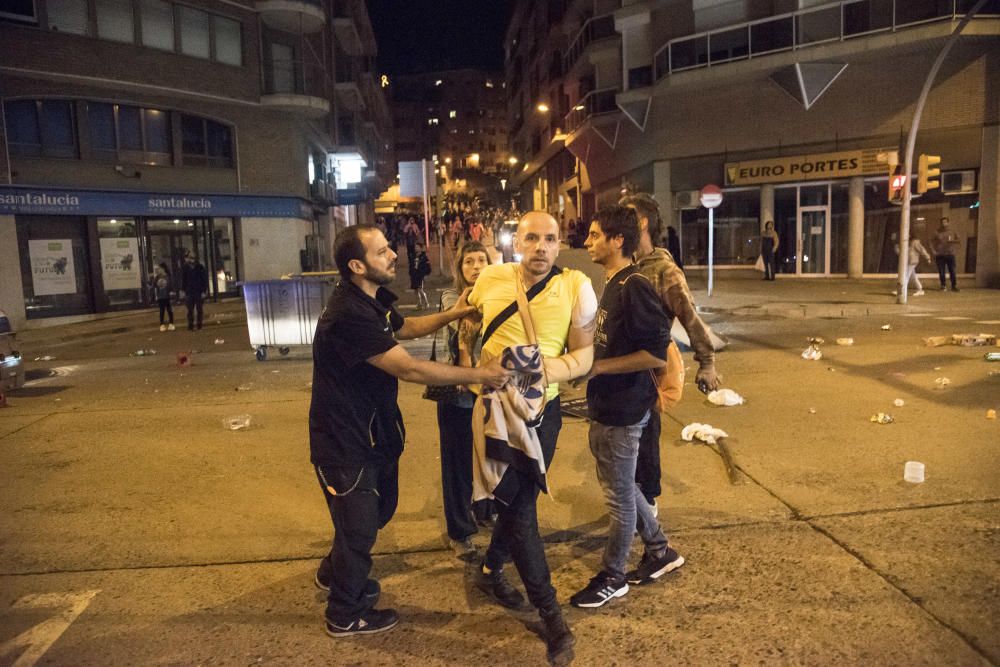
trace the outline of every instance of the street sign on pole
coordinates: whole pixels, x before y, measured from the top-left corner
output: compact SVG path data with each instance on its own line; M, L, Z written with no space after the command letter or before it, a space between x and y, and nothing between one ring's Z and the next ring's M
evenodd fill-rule
M717 185L710 184L703 187L700 192L699 200L702 206L708 209L709 216L708 233L708 296L711 296L713 291L714 235L714 208L720 205L723 200L723 195L721 190Z

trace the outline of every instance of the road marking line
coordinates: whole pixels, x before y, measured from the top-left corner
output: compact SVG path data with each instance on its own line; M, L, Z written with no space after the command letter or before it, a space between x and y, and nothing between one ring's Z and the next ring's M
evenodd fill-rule
M1000 320L986 320L984 321L979 321L975 322L978 324L995 325L1000 325Z
M973 318L961 316L944 316L936 318L936 319L944 321L955 321L966 320L970 320Z
M61 611L54 616L38 624L0 645L0 656L10 655L16 648L25 648L24 652L12 663L12 667L32 667L49 649L87 607L100 590L89 590L66 593L27 594L13 603L12 608L38 608L61 607Z

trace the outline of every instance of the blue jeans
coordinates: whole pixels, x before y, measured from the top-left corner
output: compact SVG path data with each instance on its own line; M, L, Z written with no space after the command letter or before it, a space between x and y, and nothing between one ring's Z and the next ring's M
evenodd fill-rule
M624 577L634 533L638 531L648 553L655 557L660 557L666 552L668 541L635 479L636 465L640 437L649 417L648 412L638 423L627 426L612 426L591 421L589 433L589 444L596 461L597 475L603 491L609 512L609 534L603 557L603 570L615 577Z

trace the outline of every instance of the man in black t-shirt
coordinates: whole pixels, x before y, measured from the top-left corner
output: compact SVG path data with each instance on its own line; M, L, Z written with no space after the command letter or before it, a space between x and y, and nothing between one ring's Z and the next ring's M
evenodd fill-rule
M361 225L346 228L336 238L334 254L341 278L318 323L313 344L314 371L309 421L311 459L328 504L335 532L331 551L321 563L315 577L316 585L329 591L326 618L327 633L335 637L377 633L394 627L399 619L394 609L374 610L379 593L378 583L368 578L372 563L370 552L378 532L393 516L398 496L398 459L402 452L405 434L402 416L397 403L398 379L425 384L485 384L496 388L503 385L508 375L498 360L477 369L413 359L395 340L424 336L463 316L475 316L463 293L457 304L446 312L404 319L393 305L397 297L384 287L395 278L396 256L382 232L375 226Z
M631 261L639 239L639 224L634 210L619 205L597 211L584 244L592 260L604 267L607 283L599 306L594 344L594 361L586 390L591 422L589 433L590 449L596 460L597 475L609 509L609 535L603 557L603 568L585 587L570 598L572 606L587 608L600 607L609 600L627 594L630 584L648 584L684 563L683 558L667 546L667 540L652 510L635 481L635 471L641 433L655 405L657 396L651 370L665 366L666 349L670 341L670 321L652 284ZM637 569L625 573L633 536L637 529L646 550Z

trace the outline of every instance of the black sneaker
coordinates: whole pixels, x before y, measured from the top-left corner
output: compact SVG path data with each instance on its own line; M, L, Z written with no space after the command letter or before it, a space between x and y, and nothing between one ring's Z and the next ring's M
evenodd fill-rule
M388 630L396 626L399 620L398 615L394 609L373 610L373 609L366 612L360 617L345 624L340 624L326 619L326 633L332 637L342 637L374 634Z
M476 561L479 557L479 552L468 536L460 540L447 539L448 544L457 559L470 563Z
M524 597L506 578L502 570L495 570L488 574L484 572L482 566L476 568L475 582L477 587L493 600L502 606L512 609L520 609L524 603Z
M686 560L675 551L669 547L661 558L654 558L648 552L643 555L637 568L627 573L626 578L630 584L641 585L652 583L661 576L682 566Z
M627 594L629 590L629 585L625 578L617 579L602 570L593 578L585 588L571 596L570 601L572 606L580 608L597 608L614 598L621 597Z

